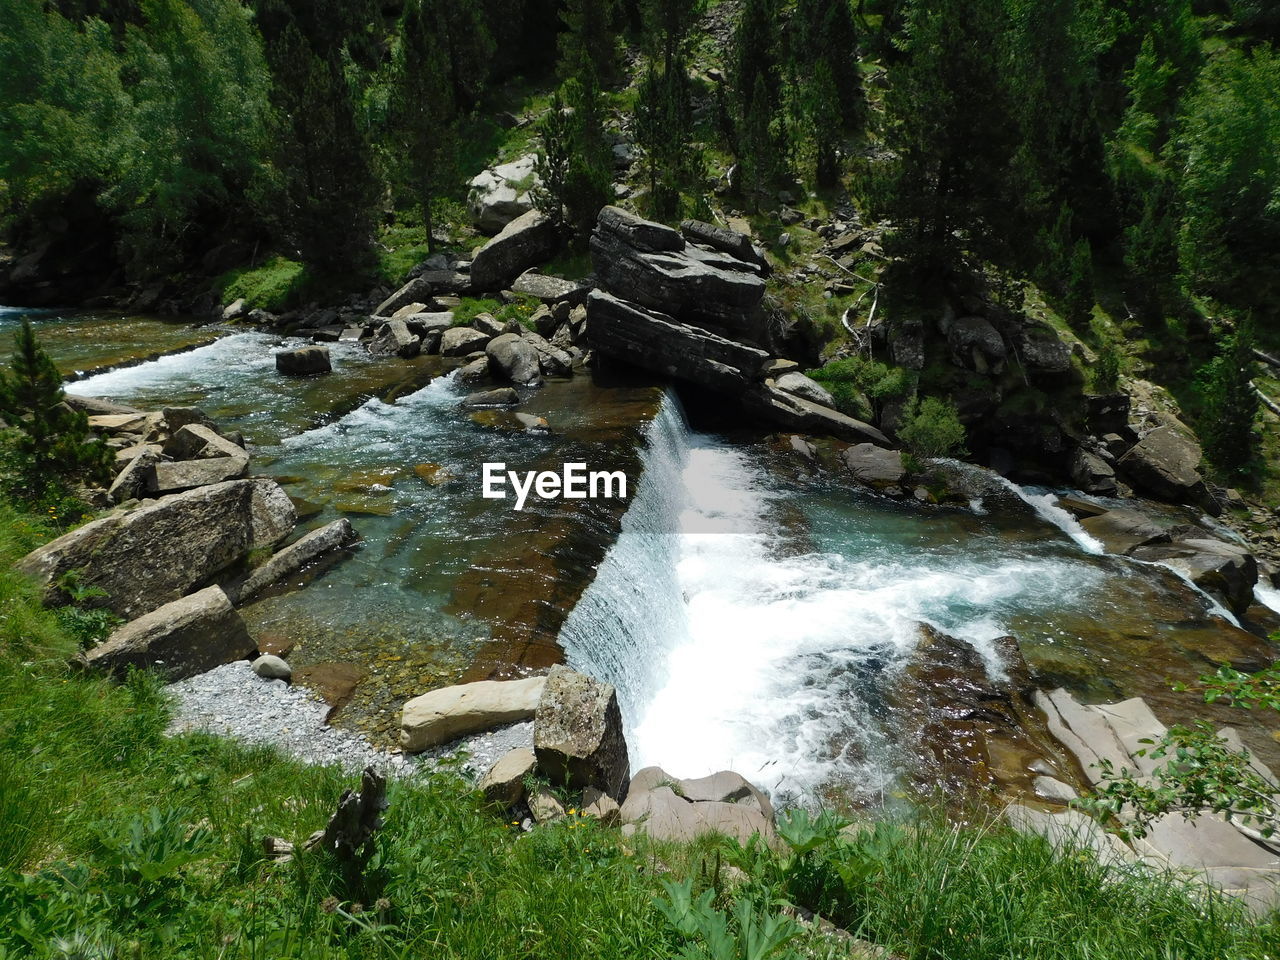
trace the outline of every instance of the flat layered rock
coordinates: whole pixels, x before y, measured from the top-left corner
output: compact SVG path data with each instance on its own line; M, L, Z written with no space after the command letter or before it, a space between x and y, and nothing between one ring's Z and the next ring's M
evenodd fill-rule
M470 278L473 288L482 291L497 291L507 286L528 269L549 259L558 248L559 239L554 223L539 211L531 210L507 224L502 230L475 253L470 270Z
M163 495L221 483L244 477L248 471L249 455L242 451L237 456L221 456L205 459L170 462L157 462L151 467L147 477L147 491L152 494Z
M631 783L619 814L624 835L643 832L656 839L687 842L707 833L724 834L744 843L757 833L771 843L776 836L773 824L773 809L767 795L733 771L722 771L703 778L682 780L673 777L658 767L647 767L637 772Z
M770 380L754 385L742 395L743 403L748 411L788 430L802 433L832 436L851 442L868 442L887 448L892 446L887 437L875 427L832 409L778 389Z
M1210 494L1198 469L1202 454L1199 444L1185 434L1171 426L1166 425L1152 431L1144 437L1119 460L1118 464L1121 471L1135 487L1159 499L1177 503L1188 503L1198 505L1215 514L1221 510Z
M442 688L411 699L404 705L401 723L400 747L410 753L448 742L461 736L533 718L547 680L540 676L511 681L481 681Z
M650 371L688 381L724 393L741 394L749 387L770 355L764 351L677 321L672 317L652 312L600 290L595 290L587 298L586 336L591 349Z
M234 592L235 603L243 603L266 588L292 575L319 557L355 540L356 535L349 520L342 518L308 533L280 551L250 573Z

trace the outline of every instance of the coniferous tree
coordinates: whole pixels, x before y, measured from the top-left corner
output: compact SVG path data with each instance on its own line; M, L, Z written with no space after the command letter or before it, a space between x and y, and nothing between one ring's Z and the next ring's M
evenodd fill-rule
M434 249L432 201L445 195L454 177L456 165L456 115L449 54L442 40L445 34L436 0L407 0L399 23L399 43L391 64L390 124L398 148L394 159L412 190L420 209L429 250Z
M812 90L802 90L802 97L822 104L825 111L826 129L832 129L836 118L840 126L851 131L862 124L865 114L865 103L857 62L857 35L849 0L798 0L793 16L790 55L793 76L800 87L816 87Z
M558 56L559 72L562 80L573 78L588 87L586 77L590 74L595 84L608 83L614 78L617 69L616 40L613 24L615 13L615 0L566 0L560 17L566 28L560 35L558 43Z
M1096 298L1092 262L1092 252L1088 241L1082 238L1076 242L1071 257L1065 292L1065 312L1068 323L1080 329L1087 325L1090 319Z
M570 78L553 97L551 105L539 124L540 146L536 167L541 184L534 192L534 202L539 209L546 213L578 243L585 240L601 208L608 202L611 182L609 160L600 125L598 107L590 102L593 95L576 80Z
M1246 465L1252 458L1256 449L1254 426L1259 408L1259 400L1252 385L1256 362L1253 355L1254 339L1251 323L1247 320L1238 324L1236 330L1223 341L1219 354L1202 372L1199 381L1205 413L1199 431L1210 463L1224 470L1236 470Z
M681 189L697 182L703 174L702 154L692 144L692 109L686 57L691 31L702 11L702 0L648 0L642 7L649 62L639 88L636 112L637 140L644 153L644 166L649 182L649 196L653 214L661 219L675 217L679 210Z
M878 179L872 202L899 225L891 241L916 273L936 280L956 263L963 244L982 250L1000 246L1003 240L992 219L1003 210L1007 193L1004 171L1013 146L1008 93L992 51L999 47L1003 10L1002 0L915 0L911 6L907 57L885 97L885 142L897 158Z
M744 0L734 32L729 56L734 118L733 128L734 150L739 165L741 184L748 195L760 191L785 168L786 146L785 126L782 115L780 9L779 0Z
M66 406L61 377L49 356L40 346L29 321L25 321L15 337L15 347L8 374L0 373L0 415L16 432L14 447L17 486L12 492L32 501L44 496L50 486L57 488L78 481L105 482L110 476L114 454L101 440L90 435L86 414Z
M285 242L306 262L326 270L346 271L368 259L372 236L372 210L380 188L375 175L367 132L360 124L344 64L348 47L342 35L325 33L313 45L285 0L259 0L259 19L274 80L273 101L276 109L274 187L264 192L263 215L273 221Z

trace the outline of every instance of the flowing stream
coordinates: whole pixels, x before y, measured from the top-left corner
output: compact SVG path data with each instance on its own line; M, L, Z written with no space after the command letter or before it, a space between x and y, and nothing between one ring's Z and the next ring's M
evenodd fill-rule
M569 661L618 685L635 769L653 763L682 778L732 768L784 795L812 795L833 786L871 799L892 789L903 765L892 720L881 704L882 685L911 658L923 622L973 645L995 677L1005 668L991 640L1013 633L1036 671L1086 697L1147 696L1165 706L1174 701L1163 679L1204 673L1214 642L1243 637L1213 619L1208 600L1164 569L1111 557L1043 492L1028 491L974 468L952 465L988 480L988 493L970 509L920 509L851 489L836 478L793 479L760 448L733 445L688 429L677 403L669 396L650 432L643 483L615 546L560 634ZM1142 646L1146 662L1131 659Z
M1065 686L1090 701L1143 695L1166 722L1200 713L1239 725L1247 743L1273 764L1278 748L1262 725L1197 704L1168 683L1257 656L1260 642L1232 626L1210 600L1166 568L1110 556L1043 490L1023 489L975 467L948 465L973 493L970 508L922 507L869 494L834 472L811 472L767 444L735 442L689 429L676 398L646 381L606 381L589 375L549 384L526 398L521 410L547 418L548 431L523 431L504 415L469 416L457 406L462 393L437 358L373 358L356 344L331 344L334 374L293 380L275 373L273 352L299 342L255 331L185 327L155 318L35 313L41 338L64 373L92 371L71 389L150 409L193 403L250 441L255 471L276 477L295 499L304 530L346 515L364 540L360 548L270 592L242 610L255 637L291 646L294 666L321 671L349 664L364 678L338 721L384 741L393 737L400 703L419 692L459 680L519 675L560 657L617 686L635 767L657 763L679 777L733 768L782 795L812 795L834 788L871 800L891 793L907 765L884 686L913 658L922 622L972 645L993 677L1005 670L993 640L1011 633L1043 686ZM568 460L627 472L634 482L630 502L539 501L522 512L480 497L480 464L500 460L520 469L555 469ZM31 313L0 309L0 332ZM1280 594L1261 588L1261 601L1280 607Z

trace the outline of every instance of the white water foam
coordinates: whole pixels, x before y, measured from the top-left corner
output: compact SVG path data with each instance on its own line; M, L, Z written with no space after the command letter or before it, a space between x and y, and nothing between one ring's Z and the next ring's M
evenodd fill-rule
M998 477L999 481L1030 506L1045 521L1059 528L1085 552L1097 556L1105 555L1105 547L1099 540L1088 533L1070 512L1057 505L1058 496L1054 492L1037 488L1025 488L1014 482L1003 477Z
M670 397L650 431L643 478L618 540L562 630L560 639L570 663L617 686L635 769L656 763L675 776L699 776L729 767L784 796L813 796L835 780L870 796L889 788L897 772L894 731L885 729L876 685L913 651L922 621L973 644L995 675L1003 670L991 640L1008 632L1002 620L1013 608L1048 607L1090 586L1098 568L1055 557L1019 558L997 541L969 550L933 551L875 538L828 545L798 544L775 520L783 501L748 452L689 432Z
M1254 586L1254 597L1261 604L1276 612L1280 613L1280 590L1279 590L1260 581Z
M155 389L179 381L216 388L230 381L258 379L274 370L274 356L269 347L280 339L262 333L251 331L227 336L193 350L167 355L145 363L115 369L83 379L68 387L73 391L87 396L128 397L141 391Z

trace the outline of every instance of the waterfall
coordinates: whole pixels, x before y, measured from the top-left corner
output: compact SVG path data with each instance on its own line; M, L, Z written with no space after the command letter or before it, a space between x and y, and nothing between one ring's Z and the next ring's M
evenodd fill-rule
M1103 566L1071 545L1036 544L1021 556L998 537L940 537L935 546L920 546L931 520L909 507L879 514L846 488L796 497L758 463L751 448L731 445L689 430L673 397L668 397L649 430L642 479L618 540L561 630L560 641L570 664L617 687L634 770L654 763L676 776L699 776L729 767L782 796L814 796L833 782L866 796L882 795L900 770L896 732L885 718L881 688L912 654L922 621L973 644L995 676L1004 670L991 640L1008 632L1007 624L1017 612L1057 610L1066 596L1081 597L1105 578Z

